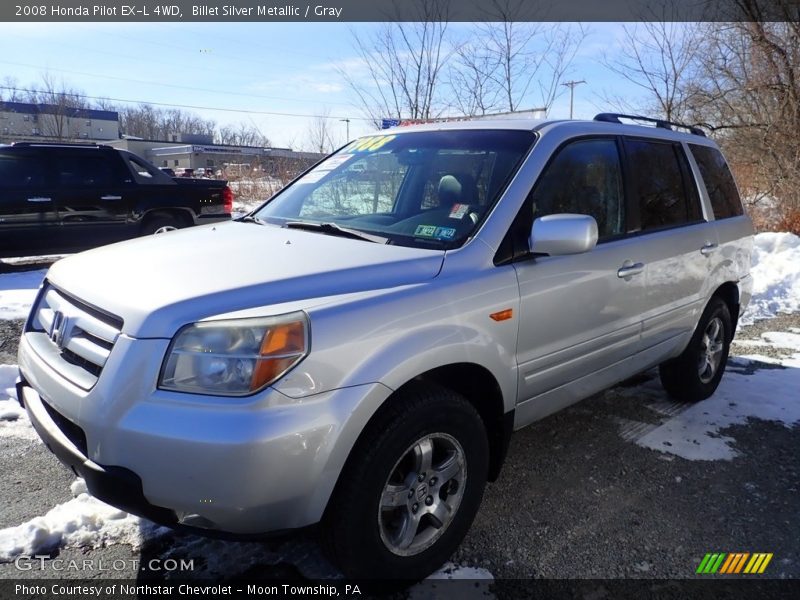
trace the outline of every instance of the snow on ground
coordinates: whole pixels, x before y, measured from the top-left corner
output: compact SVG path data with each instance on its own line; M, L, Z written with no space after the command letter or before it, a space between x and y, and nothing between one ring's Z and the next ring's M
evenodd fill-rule
M741 324L749 324L757 320L771 317L778 313L788 313L800 311L800 237L790 233L761 233L755 236L751 274L753 278L753 297L749 306L741 318Z
M24 411L16 400L15 382L17 375L17 366L2 364L0 368L0 435L4 435L31 440L38 440L38 436L33 430Z
M166 534L169 530L133 516L99 501L88 494L83 480L77 479L71 486L74 499L56 506L43 516L36 517L20 525L0 530L0 561L9 561L18 556L42 554L60 547L90 547L95 548L112 543L126 543L138 549L144 540Z
M38 289L47 271L43 269L39 270L4 274L0 276L0 319L22 319L26 318L36 295Z
M788 427L800 425L800 403L797 398L797 392L800 388L800 353L788 359L772 360L759 356L732 357L718 390L707 400L686 406L680 412L635 440L638 445L691 460L731 460L737 456L734 438L719 434L720 430L755 419L778 422ZM640 397L650 396L652 408L658 412L667 397L656 378L643 386L628 391ZM774 368L759 368L759 363L772 366ZM794 335L799 341L800 335Z

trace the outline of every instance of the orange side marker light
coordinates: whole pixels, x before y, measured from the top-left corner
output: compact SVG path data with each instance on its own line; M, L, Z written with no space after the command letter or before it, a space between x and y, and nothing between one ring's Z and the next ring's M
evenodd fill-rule
M492 320L497 321L501 321L508 320L513 318L513 309L509 308L498 312L493 313L489 315Z

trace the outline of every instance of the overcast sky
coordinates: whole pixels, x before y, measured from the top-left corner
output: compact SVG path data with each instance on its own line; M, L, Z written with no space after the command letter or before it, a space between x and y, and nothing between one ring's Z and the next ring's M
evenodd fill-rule
M357 101L337 70L337 65L353 73L366 72L354 48L354 36L368 36L378 24L308 23L106 23L22 24L0 23L0 79L13 76L22 87L41 81L41 74L47 72L92 96L196 107L191 111L224 125L243 121L255 125L277 145L302 147L311 120L304 116L329 112L333 118L332 129L344 143L346 125L337 119L350 117L350 138L372 131ZM631 98L641 92L604 68L599 61L601 51L614 52L622 26L595 22L588 25L590 33L574 63L569 78L588 82L575 88L575 118L588 118L607 109L600 97L605 90ZM560 118L569 116L569 94L565 87L548 116ZM455 35L467 33L469 24L451 24ZM281 116L262 113L287 113Z

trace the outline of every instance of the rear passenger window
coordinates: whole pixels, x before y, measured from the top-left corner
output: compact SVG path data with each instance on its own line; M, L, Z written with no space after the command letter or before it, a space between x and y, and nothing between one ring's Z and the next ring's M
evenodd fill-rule
M697 163L711 202L716 220L743 215L742 206L734 180L729 168L721 152L715 148L691 144L690 149Z
M626 143L626 151L632 174L634 191L638 196L641 226L642 231L667 228L701 220L701 214L696 186L689 184L689 172L685 157L679 145L668 142L628 139Z
M105 156L89 156L84 154L80 156L61 156L57 158L59 184L70 187L107 187L117 182L113 172L113 165Z
M591 139L573 142L561 149L539 179L532 194L533 218L560 213L570 213L590 215L596 219L600 239L625 233L625 216L620 161L616 142L611 139Z

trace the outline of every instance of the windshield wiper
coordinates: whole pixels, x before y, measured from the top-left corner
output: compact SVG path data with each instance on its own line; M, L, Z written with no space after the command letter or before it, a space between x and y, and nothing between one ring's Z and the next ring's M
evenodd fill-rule
M390 240L387 238L370 234L353 229L341 227L335 223L331 222L316 223L314 222L285 222L284 227L289 228L323 232L321 233L354 239L358 239L381 244L385 244Z
M236 220L242 222L255 223L261 225L265 225L269 224L258 217L254 215L247 215Z

